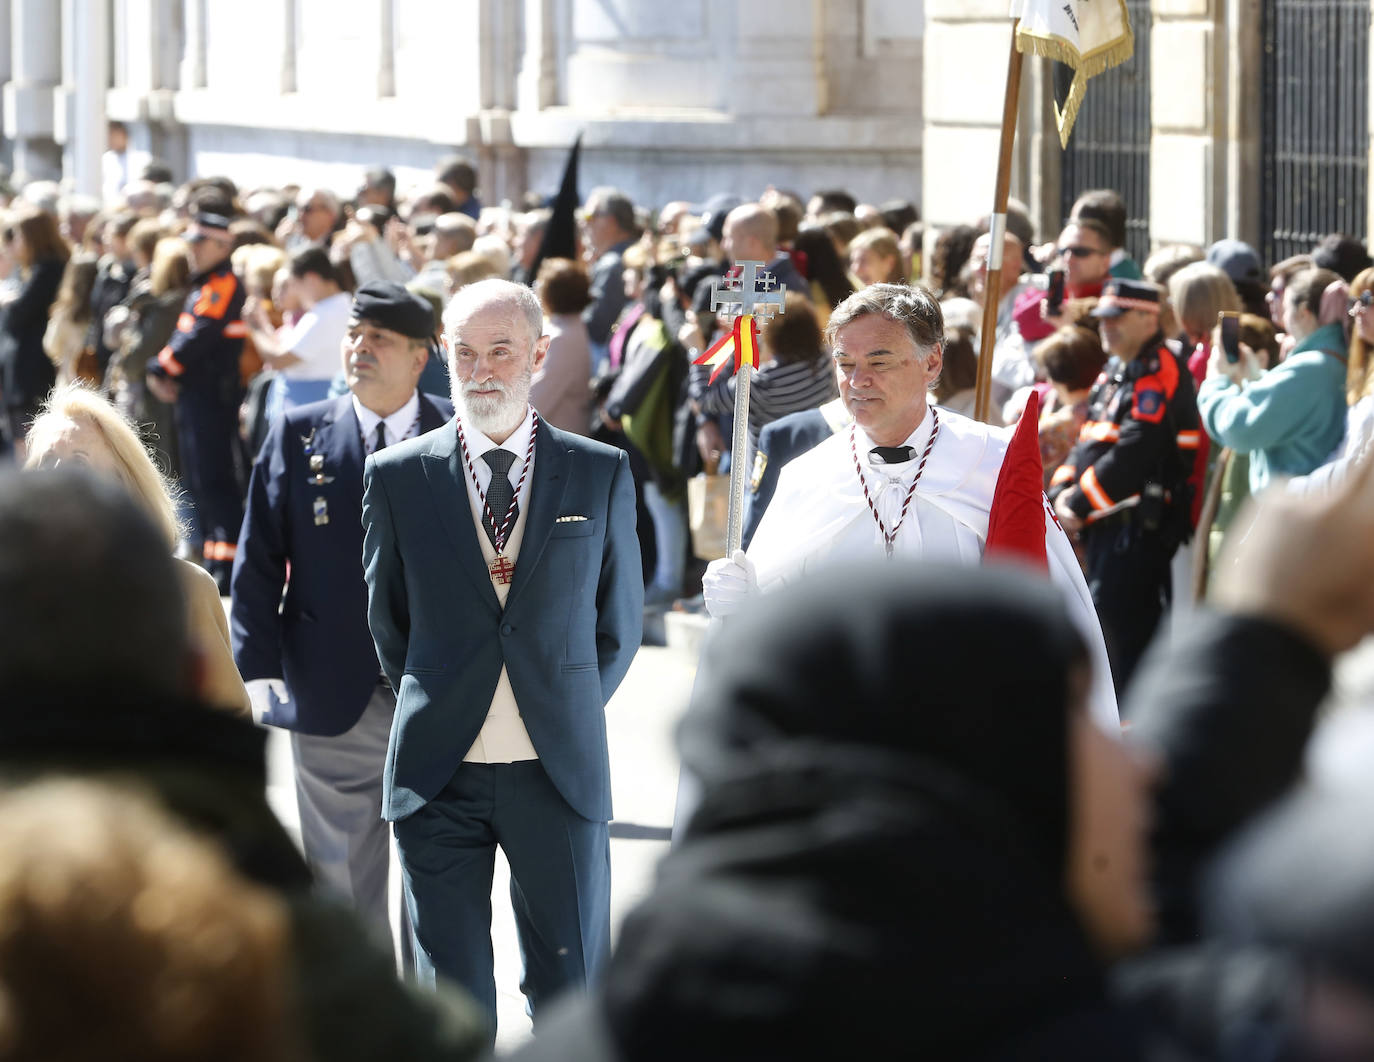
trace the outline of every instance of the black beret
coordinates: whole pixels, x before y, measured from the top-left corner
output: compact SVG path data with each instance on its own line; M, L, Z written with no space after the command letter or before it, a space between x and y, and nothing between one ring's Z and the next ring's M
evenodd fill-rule
M361 286L355 294L352 310L352 319L367 320L379 326L412 338L429 338L436 330L436 316L430 303L398 283L377 281Z

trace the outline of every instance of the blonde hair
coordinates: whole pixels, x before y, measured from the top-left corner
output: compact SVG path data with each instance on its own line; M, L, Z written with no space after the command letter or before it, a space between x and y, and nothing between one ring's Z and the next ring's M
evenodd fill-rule
M150 287L153 294L159 296L188 285L191 277L190 265L187 257L188 244L178 236L166 236L158 240L155 246L150 267Z
M113 405L78 381L53 388L29 431L26 468L35 468L41 465L67 423L88 423L104 440L119 467L121 483L158 528L167 542L169 551L174 549L182 531L176 514L175 493L167 479L158 469L142 443L135 428Z
M87 780L46 779L0 795L0 842L7 856L0 868L0 1020L0 1059L39 1058L63 1062L107 1056L157 1062L185 1059L220 1062L246 1058L274 1062L303 1057L297 1003L292 994L290 924L286 905L264 887L241 877L218 849L133 789Z
M284 251L276 246L265 244L248 244L236 249L230 256L233 271L241 277L248 292L261 298L270 296L277 271L287 264L287 257Z
M1170 277L1168 286L1169 296L1182 328L1190 338L1196 341L1211 334L1220 311L1239 312L1243 308L1233 284L1227 275L1217 267L1204 262L1195 262L1181 268Z
M1374 359L1370 358L1369 349L1357 327L1352 327L1347 370L1347 399L1349 404L1353 405L1370 393L1374 375ZM1374 268L1367 268L1356 275L1350 284L1349 297L1356 300L1363 292L1374 291Z
M468 285L490 278L499 277L500 273L488 257L477 251L465 251L457 254L447 260L445 269L449 279L452 291L456 291Z
M902 257L897 239L889 229L876 227L859 232L849 243L849 252L852 256L855 252L870 251L882 257L890 258L893 264L887 277L883 278L879 283L906 284L906 279L903 273Z

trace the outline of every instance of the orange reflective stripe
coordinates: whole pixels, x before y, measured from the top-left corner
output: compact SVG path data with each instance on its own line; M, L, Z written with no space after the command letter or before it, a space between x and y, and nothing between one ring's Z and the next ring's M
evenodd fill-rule
M1177 446L1181 449L1188 450L1198 450L1201 440L1200 432L1193 430L1179 432L1176 437Z
M179 315L176 326L178 331L185 333L189 332L193 329L195 321L195 317L189 313L184 312Z
M185 370L184 366L177 360L170 346L165 346L157 356L158 363L170 376L177 377L183 374Z
M218 319L224 317L238 285L233 272L226 273L209 277L199 291L193 310L195 315Z
M1051 487L1060 483L1074 480L1077 475L1076 469L1073 465L1063 464L1054 473L1051 480Z
M1110 422L1099 422L1087 421L1080 430L1079 441L1100 441L1115 442L1119 440L1119 426Z
M1103 489L1096 475L1093 467L1089 467L1083 474L1079 481L1079 485L1088 498L1094 509L1100 510L1109 508L1114 504L1112 500Z
M227 323L223 330L224 336L228 338L242 338L248 336L248 330L245 322L240 320Z
M215 561L232 561L236 556L236 544L232 543L207 540L204 544L203 551L205 559Z

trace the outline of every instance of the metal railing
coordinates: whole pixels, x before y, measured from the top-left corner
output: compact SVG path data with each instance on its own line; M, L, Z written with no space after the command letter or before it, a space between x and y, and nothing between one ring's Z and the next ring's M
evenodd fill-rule
M1269 265L1309 250L1325 235L1335 232L1365 238L1367 226L1369 121L1368 114L1369 35L1371 11L1369 0L1264 0L1262 7L1262 83L1260 208L1261 256Z
M1149 236L1151 110L1150 101L1150 0L1126 0L1134 36L1134 55L1130 60L1092 79L1062 161L1061 195L1062 217L1066 220L1077 196L1088 189L1111 188L1123 196L1127 209L1127 251L1141 264L1150 253Z

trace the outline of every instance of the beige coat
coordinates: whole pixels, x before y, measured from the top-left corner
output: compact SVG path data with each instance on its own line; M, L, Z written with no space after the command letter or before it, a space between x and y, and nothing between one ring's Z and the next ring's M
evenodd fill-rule
M204 678L201 697L208 703L251 718L251 707L247 692L233 659L229 626L217 585L213 577L199 565L186 561L178 561L177 567L187 605L191 641L200 652L204 661Z
M589 433L593 407L591 389L591 353L587 329L579 316L559 314L547 318L546 332L552 339L543 365L532 381L529 402L547 422L560 429L584 436Z

